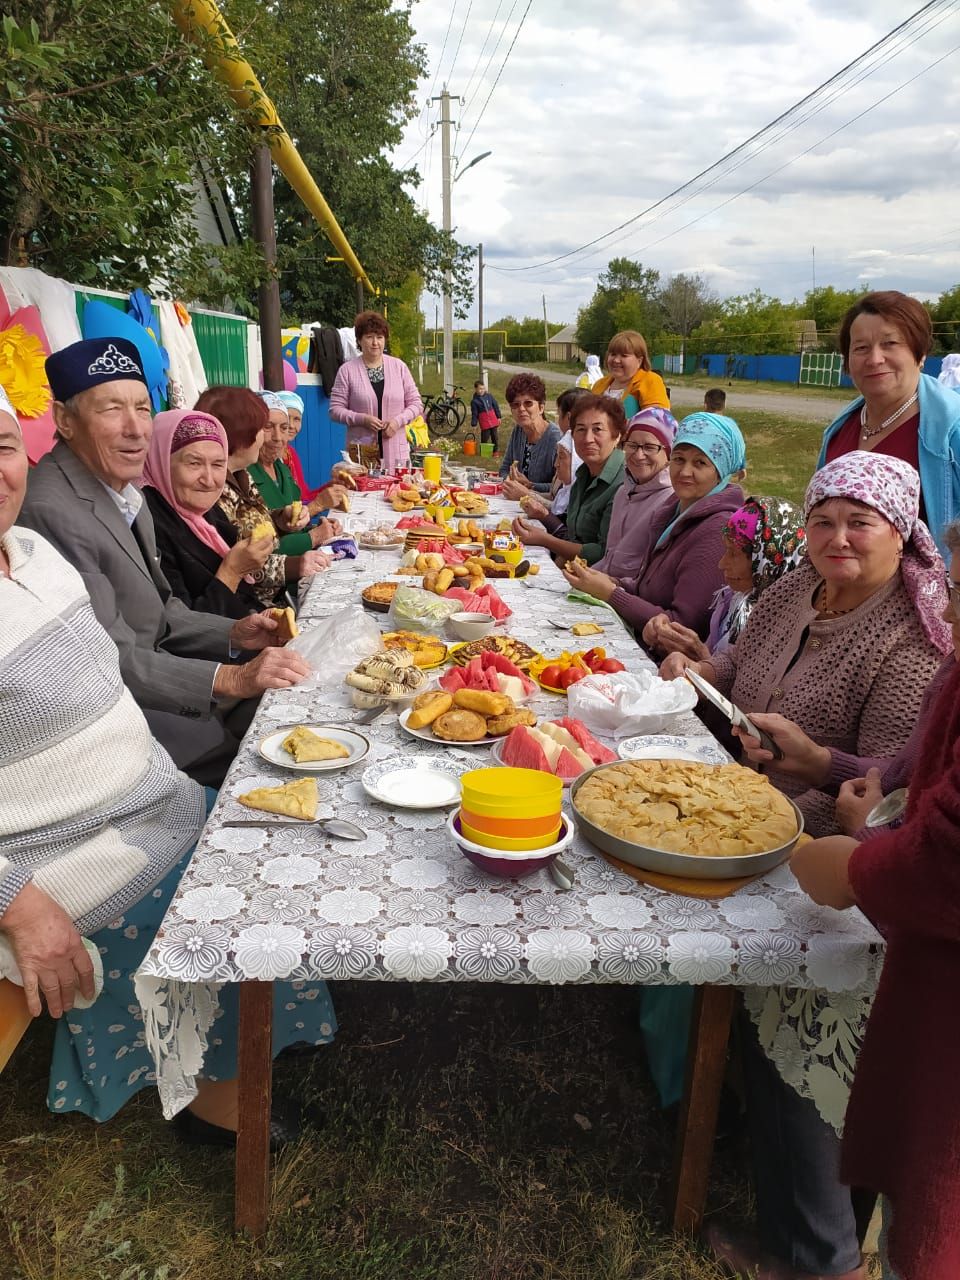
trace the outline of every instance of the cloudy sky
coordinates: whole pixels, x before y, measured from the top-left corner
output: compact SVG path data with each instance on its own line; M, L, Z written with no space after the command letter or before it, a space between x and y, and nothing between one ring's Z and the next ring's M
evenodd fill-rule
M493 153L455 182L452 221L462 242L485 245L486 316L539 314L543 293L551 320L573 321L611 256L627 255L666 274L700 271L721 296L759 289L787 299L811 287L813 246L818 285L896 287L928 297L960 282L960 0L936 0L902 34L722 168L601 243L550 265L540 265L592 241L661 200L767 125L905 21L920 7L915 0L604 0L529 0L515 0L417 0L412 17L431 64L419 97L424 108L393 157L421 170L417 199L441 223L441 182L439 104L426 101L446 84L466 101L454 105L454 150L462 167L483 150Z

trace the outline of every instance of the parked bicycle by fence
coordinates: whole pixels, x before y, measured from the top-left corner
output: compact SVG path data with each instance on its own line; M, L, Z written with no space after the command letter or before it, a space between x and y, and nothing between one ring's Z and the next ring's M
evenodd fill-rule
M432 435L440 437L453 435L464 423L467 411L467 407L464 401L457 393L464 389L460 386L455 386L451 395L442 394L435 396L427 396L424 400L423 414Z

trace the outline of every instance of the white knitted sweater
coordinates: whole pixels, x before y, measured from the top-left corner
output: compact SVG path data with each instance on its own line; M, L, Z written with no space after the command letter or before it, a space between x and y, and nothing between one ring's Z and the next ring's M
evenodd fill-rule
M153 739L143 715L121 680L116 646L95 617L79 574L38 534L15 526L1 541L11 567L11 578L0 577L0 916L28 880L57 900L85 933L103 926L145 895L195 841L203 820L203 790L177 770L165 751Z

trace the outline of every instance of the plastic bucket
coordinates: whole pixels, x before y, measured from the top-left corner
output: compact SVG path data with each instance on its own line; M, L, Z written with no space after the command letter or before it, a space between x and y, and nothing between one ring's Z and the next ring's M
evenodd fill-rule
M513 838L481 832L468 825L460 811L460 826L463 835L475 844L488 848L507 852L532 851L548 847L555 843L559 836L560 824L560 815L557 815L549 832L537 835Z
M464 455L469 456L476 456L478 447L475 434L471 431L466 434L463 441L462 448Z
M537 770L514 768L490 768L469 771L461 777L461 797L464 808L476 815L497 818L541 818L561 813L563 787L561 778Z
M495 444L486 442L479 445L479 452L481 456L488 457L492 457L495 450Z

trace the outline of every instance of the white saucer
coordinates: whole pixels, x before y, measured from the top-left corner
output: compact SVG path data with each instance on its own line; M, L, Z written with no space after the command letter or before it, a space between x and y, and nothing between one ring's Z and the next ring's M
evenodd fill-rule
M707 735L688 736L678 735L642 735L624 739L616 745L621 759L677 759L709 764L731 764L731 758L717 742Z
M302 726L321 736L339 743L350 752L349 756L335 759L298 763L281 745L293 728L298 727L292 724L271 733L260 741L258 749L262 758L279 767L305 773L314 773L332 771L351 766L363 760L371 749L368 739L358 732L333 725L301 722Z

